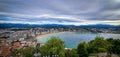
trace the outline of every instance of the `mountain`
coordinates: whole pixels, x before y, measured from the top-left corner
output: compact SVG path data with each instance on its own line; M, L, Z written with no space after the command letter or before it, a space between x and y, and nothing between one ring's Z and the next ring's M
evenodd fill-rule
M82 25L78 27L85 28L120 28L120 25L117 26L104 24L97 24L93 25Z
M45 28L49 28L62 27L68 27L65 25L53 24L44 24L40 25L36 24L19 24L7 23L0 23L0 28L31 28L40 27Z
M33 28L37 27L48 28L120 28L120 24L119 26L109 25L103 24L89 25L82 25L78 26L72 25L67 25L53 24L44 24L40 25L36 24L20 24L6 23L0 23L0 28Z

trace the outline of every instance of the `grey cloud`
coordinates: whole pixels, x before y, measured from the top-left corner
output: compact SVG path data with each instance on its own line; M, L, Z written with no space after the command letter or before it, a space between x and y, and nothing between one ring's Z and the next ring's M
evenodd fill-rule
M120 14L119 14L115 12L116 10L119 11L120 11L120 3L113 2L116 0L0 0L0 12L13 13L27 15L31 15L36 16L34 15L49 14L55 15L57 16L62 15L66 15L76 17L81 20L81 19L90 20L99 20L97 21L101 20L99 21L110 20L120 20L119 18ZM56 21L63 21L70 22L72 21L70 20L59 19L55 18L57 19L53 18L54 19L50 18L52 19L49 18L49 20L48 19L44 19L43 17L44 22L45 20L47 21L53 20ZM26 19L26 17L15 17L16 19L18 18L22 18L26 20L23 21L29 21L30 23L31 19L32 18L28 18ZM36 21L40 21L43 19L35 19L34 22ZM15 16L8 16L10 17L14 17ZM73 21L71 22L76 22L77 21ZM15 19L11 19L9 20L13 20ZM5 15L7 16L9 15ZM114 15L113 13L114 12Z

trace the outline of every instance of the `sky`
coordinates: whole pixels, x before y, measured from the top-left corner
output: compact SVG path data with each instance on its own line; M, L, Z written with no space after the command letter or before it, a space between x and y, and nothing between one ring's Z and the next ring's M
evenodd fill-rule
M57 24L74 25L84 25L99 24L103 24L116 25L120 25L120 0L0 0L0 23L13 23L30 24Z

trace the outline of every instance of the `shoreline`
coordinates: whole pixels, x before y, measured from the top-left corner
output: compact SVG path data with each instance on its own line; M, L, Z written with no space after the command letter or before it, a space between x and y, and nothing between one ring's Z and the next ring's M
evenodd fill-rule
M48 35L57 34L64 33L68 33L72 31L65 31L63 32L54 32L43 34L38 35L34 38L42 38ZM117 34L115 33L106 33L109 34Z
M56 34L64 33L68 33L68 31L66 32L55 32L44 34L37 35L35 38L42 38L49 35Z
M44 45L45 42L44 42L44 40L43 41L39 41L39 39L43 39L46 38L48 36L48 37L54 35L54 34L64 34L64 33L67 34L67 33L73 33L71 31L64 31L64 32L51 32L52 33L40 34L35 37L37 39L37 43L40 43ZM68 46L66 45L65 49L67 49L67 48L77 48L73 46ZM103 35L102 37L104 37L104 39L107 39L107 37L104 37L104 34L102 34ZM110 36L111 37L111 36ZM49 39L49 38L48 39ZM117 39L117 38L116 38ZM46 41L46 40L45 41Z

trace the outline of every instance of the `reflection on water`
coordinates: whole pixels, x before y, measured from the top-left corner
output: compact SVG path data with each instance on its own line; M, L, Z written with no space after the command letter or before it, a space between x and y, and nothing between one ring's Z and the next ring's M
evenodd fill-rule
M47 35L41 38L37 38L38 40L38 42L43 43L44 43L48 40L49 40L51 36L55 36L58 37L64 41L65 41L66 47L69 48L76 48L79 42L87 41L85 42L87 42L91 40L95 39L96 36L101 36L107 38L112 38L116 39L119 38L120 40L120 34L116 34L104 33L99 33L85 32L67 32L65 33L59 33Z

